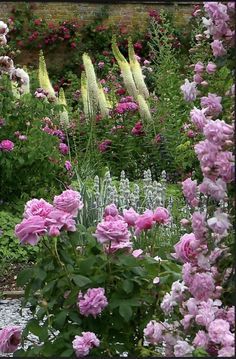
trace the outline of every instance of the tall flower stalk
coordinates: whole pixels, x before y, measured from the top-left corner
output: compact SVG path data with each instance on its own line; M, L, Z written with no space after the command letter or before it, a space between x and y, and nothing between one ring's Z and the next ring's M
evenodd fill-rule
M56 97L55 92L53 88L49 78L45 60L42 49L41 51L40 49L39 58L39 67L38 76L40 87L47 91L50 96L54 98Z

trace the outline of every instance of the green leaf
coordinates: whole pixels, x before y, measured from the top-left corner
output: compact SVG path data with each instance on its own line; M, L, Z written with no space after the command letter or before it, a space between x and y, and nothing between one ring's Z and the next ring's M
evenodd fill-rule
M122 289L127 293L128 293L132 292L134 285L132 281L127 279L123 281L122 285Z
M61 311L60 313L56 315L54 319L53 324L56 329L61 329L63 327L66 320L67 315L67 311L65 310Z
M132 308L128 305L124 303L120 304L119 308L119 312L120 314L127 323L130 319L132 315Z
M84 276L80 275L75 275L73 276L72 277L72 278L75 284L79 287L83 287L91 283L91 280L88 278Z
M24 270L23 270L18 274L17 279L17 285L19 286L23 286L28 282L29 282L30 278L31 280L34 275L34 272L32 268L28 268Z
M36 319L32 319L28 322L27 326L29 331L33 334L39 337L40 340L45 341L47 339L48 335L48 331L46 327L44 327L40 326Z

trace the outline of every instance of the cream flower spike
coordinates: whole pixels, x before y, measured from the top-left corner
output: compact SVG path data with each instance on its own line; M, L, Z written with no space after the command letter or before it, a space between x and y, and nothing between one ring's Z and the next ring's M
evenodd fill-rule
M98 104L98 89L97 80L93 64L92 63L91 59L87 53L84 53L82 57L86 75L87 81L87 88L89 99L91 101L89 101L93 108L92 109L94 113L96 112Z
M98 97L99 105L102 118L109 117L109 105L106 98L102 85L99 82L98 85Z
M149 92L145 83L141 67L136 57L133 46L131 37L129 37L128 42L128 47L129 61L131 69L134 79L136 85L139 92L144 98L148 98L149 96Z
M139 107L139 112L141 116L142 117L147 120L152 120L152 118L148 104L142 95L139 94L137 98L138 103Z
M67 104L63 88L60 88L58 102L58 104L63 105L63 109L64 108L60 113L60 123L63 125L68 125L69 123L69 117L67 109Z
M83 105L84 114L86 119L88 119L92 113L91 114L92 110L89 97L88 91L87 80L85 72L83 71L81 74L81 93Z
M54 98L56 98L55 92L51 84L48 74L46 64L42 50L40 50L39 57L39 67L38 76L40 87L47 91L50 96Z
M138 91L135 84L130 66L128 62L125 58L121 53L117 45L116 38L115 34L114 36L113 34L112 41L112 49L114 56L116 59L120 68L124 83L130 96L132 96L136 99L137 99Z

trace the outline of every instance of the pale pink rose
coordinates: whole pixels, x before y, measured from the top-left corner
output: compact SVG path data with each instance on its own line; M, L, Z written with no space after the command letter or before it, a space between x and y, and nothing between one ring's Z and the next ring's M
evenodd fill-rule
M188 219L184 218L180 220L180 224L184 227L188 225L190 222Z
M55 196L54 199L53 203L55 207L56 208L63 211L70 213L74 218L78 215L78 211L82 209L83 207L83 202L82 202L80 193L76 191L72 190L65 190L59 196Z
M222 97L218 96L215 94L208 93L208 94L207 98L206 96L201 98L201 107L205 109L206 109L206 113L207 115L218 116L222 111L222 107L221 103Z
M218 201L227 198L227 187L225 182L220 178L215 181L212 181L211 179L204 177L203 181L199 186L199 191L203 193L210 196Z
M221 342L223 346L227 347L229 346L233 346L235 341L234 334L230 332L229 333L225 333L224 337L223 337Z
M0 34L1 36L5 36L9 31L7 24L2 21L0 21Z
M203 80L202 76L198 73L196 73L193 77L194 82L197 84L201 84L203 81Z
M198 201L196 197L197 193L197 182L195 179L194 182L191 178L187 178L186 180L182 182L182 187L183 193L186 199L191 206L196 206L198 205Z
M207 329L209 325L213 320L214 320L218 311L218 305L221 305L221 301L220 303L216 303L211 299L206 300L208 301L201 301L199 305L198 306L198 312L196 315L195 320L198 325L205 326Z
M232 226L230 222L227 214L222 212L221 211L219 208L218 210L214 212L214 217L210 218L207 222L208 226L211 228L214 233L219 235L222 237L226 237L228 234L228 229Z
M147 342L151 344L155 345L161 342L163 338L162 333L163 335L163 330L164 328L162 324L155 321L156 320L151 320L147 325L145 329L144 330L144 336Z
M155 222L154 221L153 216L153 212L150 210L146 210L143 214L138 216L137 220L135 222L135 234L139 234L142 230L146 230L151 229Z
M186 314L185 316L184 314L184 318L179 322L183 325L184 330L188 329L190 327L191 323L191 321L194 317L194 316L190 314Z
M197 240L202 241L205 239L205 235L207 231L205 219L206 215L204 213L198 212L194 212L192 216L192 226L195 237Z
M98 347L100 345L100 341L99 340L93 332L82 332L82 336L75 336L75 338L72 343L74 349L77 357L86 356L88 355L90 350L94 347Z
M113 203L105 207L104 214L104 216L109 216L107 215L114 217L116 217L118 214L118 210L115 204Z
M201 110L194 107L190 112L190 114L191 120L195 126L198 130L202 131L207 122L205 115L206 110L205 109L201 109Z
M215 319L215 320L211 322L208 328L208 333L210 338L213 342L218 344L222 343L226 334L230 334L230 326L228 322L222 319Z
M178 303L182 302L184 298L183 294L187 288L184 282L180 282L178 279L177 281L173 282L171 288L171 295L174 301L176 301Z
M194 348L185 341L177 340L177 342L175 346L174 347L174 356L177 357L182 357L191 356L192 352L193 352Z
M154 212L153 219L155 221L160 224L165 224L169 223L170 217L170 215L167 209L163 207L157 207Z
M0 143L0 150L4 151L5 152L11 152L14 148L14 143L12 141L8 140L2 140Z
M194 146L195 152L196 153L201 166L202 171L205 176L209 176L210 173L211 175L211 169L215 167L215 164L217 157L219 149L218 146L210 142L206 139L206 140L200 142Z
M116 242L114 241L109 244L110 245L105 245L105 252L110 254L111 253L115 253L116 251L121 249L124 250L129 253L132 249L132 242L128 241L122 242Z
M41 198L42 199L33 199L27 202L24 209L24 215L23 213L24 218L28 218L37 215L46 218L47 216L53 208L53 206L49 203L45 201L45 200Z
M197 256L196 247L199 245L194 234L190 233L191 234L185 234L181 237L179 242L174 246L175 252L175 254L172 254L174 258L181 260L183 262L194 262Z
M184 96L184 99L189 102L190 102L195 100L197 96L197 91L196 84L197 83L193 82L190 83L188 79L185 79L185 82L180 88Z
M138 219L139 215L133 208L129 208L128 210L124 209L123 212L124 221L130 226L134 226L135 225L135 221Z
M199 61L199 62L196 63L194 67L194 71L197 73L202 73L204 70L204 64L203 63Z
M45 218L42 217L38 215L31 217L25 219L19 224L15 226L15 234L20 240L21 244L26 244L35 245L39 242L39 237L44 235L47 233L47 229L45 221Z
M184 303L188 310L189 314L193 315L194 317L198 313L198 309L197 304L198 306L198 302L195 298L191 298L189 299Z
M224 56L227 52L224 47L221 40L215 40L210 44L213 52L213 54L215 57L219 57Z
M227 346L229 347L224 347L219 350L218 353L218 357L235 357L235 347L233 346Z
M217 65L215 63L211 62L209 62L206 67L206 72L209 74L213 74L216 70L217 69Z
M174 299L172 295L170 293L166 293L164 296L160 306L162 310L165 314L169 314L173 311L173 307L177 305L177 303Z
M223 146L226 141L227 140L231 140L233 137L234 130L232 125L229 125L225 123L225 121L217 119L218 120L209 120L205 126L203 130L203 132L205 136L210 142L214 143L219 146Z
M227 310L227 320L230 324L231 326L235 326L235 307L233 306L231 307Z
M77 304L79 308L81 314L87 317L91 314L96 319L97 315L101 314L102 310L108 305L108 302L106 297L104 288L89 288L85 294L79 293L78 300Z
M76 225L75 221L70 213L54 208L48 215L45 223L48 228L51 235L55 236L56 232L56 228L59 230L65 230L71 232L75 232L76 230Z
M129 242L130 234L128 230L128 224L126 223L122 220L112 220L108 221L103 221L97 225L95 236L96 237L98 242L103 243L105 243L109 241L114 242L112 241L119 242Z
M196 347L203 347L201 348L207 349L209 341L209 340L208 336L206 332L202 330L199 330L196 335L193 341L193 345Z
M215 165L219 176L227 183L231 183L234 179L235 166L234 165L234 157L232 152L228 151L222 151L217 154Z
M136 249L138 250L134 250L133 249L132 254L135 258L140 257L143 252L143 250L141 249Z
M49 236L52 237L56 237L60 236L60 231L56 225L51 225L49 228Z
M215 286L214 281L211 275L206 273L196 273L194 276L189 288L190 292L196 299L201 300L208 300L212 295L215 289Z
M190 264L192 263L187 262L185 263L184 264L182 268L182 276L185 284L189 286L192 282L193 278L193 274L194 274L192 265Z
M12 353L16 351L20 343L21 339L21 328L17 326L7 326L0 330L0 353Z

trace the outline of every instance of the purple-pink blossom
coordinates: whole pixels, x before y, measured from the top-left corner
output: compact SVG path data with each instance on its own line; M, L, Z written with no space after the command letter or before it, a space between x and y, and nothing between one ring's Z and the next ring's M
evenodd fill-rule
M215 320L211 322L208 328L208 332L210 339L214 342L218 344L222 343L226 334L230 333L230 326L228 322L222 319L215 319Z
M83 208L83 204L80 193L77 191L71 190L69 189L64 191L59 195L54 197L53 205L58 209L66 212L71 214L74 218L78 215L78 211L82 209Z
M200 131L202 131L207 122L207 120L205 114L206 110L204 109L197 109L195 106L190 112L191 121L192 121L196 128Z
M42 199L33 199L27 202L24 209L24 215L23 213L24 218L27 218L38 215L44 218L46 218L53 208L53 206L49 203L45 201L45 200L41 198Z
M124 209L123 212L123 217L125 222L130 226L134 226L135 224L135 222L139 216L139 214L132 208L127 209L129 210Z
M160 343L163 339L163 334L164 326L160 323L156 322L155 320L151 320L147 325L144 330L144 336L146 341L150 344L156 345L156 344Z
M82 332L82 335L80 336L75 336L75 338L72 343L74 351L75 351L77 357L81 357L86 356L88 355L90 350L94 347L98 347L100 344L100 342L96 335L92 332Z
M203 130L203 132L206 138L211 142L219 146L225 145L224 144L226 140L231 140L233 137L234 129L233 131L233 126L225 123L225 121L217 119L218 120L209 120L205 126Z
M208 226L211 228L214 233L222 237L226 237L228 234L228 230L231 226L231 223L230 223L228 214L227 214L223 212L219 209L217 209L214 213L214 217L211 217L207 222Z
M0 331L0 353L12 353L16 351L20 343L21 339L21 328L18 326L6 326L8 327L3 327Z
M45 218L42 217L38 215L35 215L35 216L23 219L23 221L15 226L15 234L19 239L21 243L21 244L25 244L36 245L38 242L40 238L39 237L44 235L47 233L47 229L45 221Z
M157 222L159 224L165 224L169 223L170 219L170 215L168 210L166 208L162 207L157 207L154 212L153 216L153 220Z
M217 65L215 63L211 62L209 62L206 67L206 71L208 74L212 74L215 73L216 69L217 69Z
M129 242L130 236L130 234L128 230L128 224L124 222L125 221L118 219L120 220L104 220L98 224L96 229L95 236L96 237L98 242L103 244L104 243L111 241L111 242L115 241L116 242Z
M201 107L206 109L206 114L212 116L218 116L222 111L222 107L221 103L222 97L218 96L215 94L208 93L208 96L206 97L202 97L201 100Z
M211 43L211 47L213 52L213 54L215 57L219 57L224 56L227 52L223 45L222 41L217 39L215 40Z
M104 288L89 288L85 294L79 293L78 300L78 306L81 314L87 317L87 316L92 315L94 318L101 313L104 308L108 305L108 302L106 297Z
M184 96L184 99L189 102L194 101L196 99L197 95L196 83L195 82L191 82L191 84L188 79L185 79L185 82L180 88Z
M137 220L135 222L135 233L138 234L142 231L145 230L151 229L152 227L155 223L153 216L153 211L149 210L146 210L143 214L138 216Z
M46 225L49 231L49 235L53 236L57 236L58 235L58 231L62 229L71 232L75 232L76 230L76 224L72 214L56 208L49 213L46 219Z
M197 181L190 178L187 178L186 180L182 182L182 187L183 193L186 199L190 205L194 207L197 206L199 201L198 200L196 196L197 196Z
M98 146L99 151L102 153L106 152L109 148L110 149L112 142L112 141L107 139L107 140L102 141Z
M11 152L14 148L14 143L12 141L8 140L2 140L0 143L0 150L4 151L5 152Z
M63 155L67 155L69 152L69 147L64 143L60 143L59 146L59 150Z
M192 281L189 287L190 292L196 299L206 301L213 295L215 288L214 280L213 279L211 274L207 273L196 273L193 277Z
M193 230L196 240L198 240L202 242L205 238L205 234L207 233L206 223L205 218L206 220L206 214L204 213L198 212L194 212L192 216L192 226Z
M197 254L196 249L199 245L199 243L196 239L195 235L192 233L188 234L185 234L181 237L179 242L174 246L175 252L176 253L172 254L175 258L180 260L183 262L190 262L195 261Z

